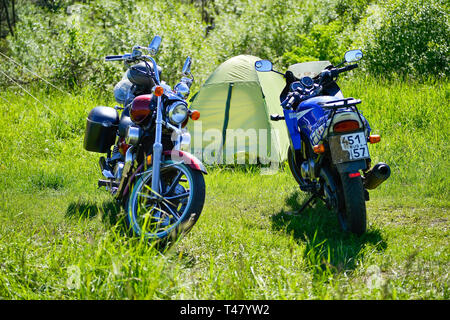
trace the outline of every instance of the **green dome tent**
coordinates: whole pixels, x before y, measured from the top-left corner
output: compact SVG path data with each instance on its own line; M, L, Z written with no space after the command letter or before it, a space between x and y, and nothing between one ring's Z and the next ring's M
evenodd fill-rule
M260 162L264 164L271 163L276 163L286 160L289 143L286 127L284 121L270 121L270 114L282 114L282 109L280 105L279 96L285 85L285 81L282 76L273 72L257 72L254 67L255 61L261 59L248 55L239 55L224 62L212 73L191 101L190 107L199 111L201 115L199 121L190 121L188 128L191 134L191 153L209 164L214 163L239 164Z

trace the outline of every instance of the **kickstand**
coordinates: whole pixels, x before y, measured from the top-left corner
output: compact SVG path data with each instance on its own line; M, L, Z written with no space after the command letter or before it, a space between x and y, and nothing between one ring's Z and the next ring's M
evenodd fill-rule
M298 211L297 214L299 214L303 212L310 204L313 200L319 199L323 201L324 201L320 196L318 193L313 193L310 197L302 206Z

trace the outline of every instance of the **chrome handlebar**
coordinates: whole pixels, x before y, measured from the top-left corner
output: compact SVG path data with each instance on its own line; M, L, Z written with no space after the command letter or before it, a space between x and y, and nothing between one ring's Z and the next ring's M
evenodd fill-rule
M149 55L142 55L141 51L137 50L140 49L149 49L149 48L138 46L134 46L132 54L128 53L121 55L106 56L104 61L124 61L128 63L133 62L140 60L149 60L152 64L156 82L157 85L161 84L160 83L160 78L158 70L156 61Z
M137 46L137 45L132 48L132 54L128 53L121 55L113 55L105 57L105 61L125 61L125 63L131 63L140 60L148 60L152 63L153 67L153 71L155 79L155 84L160 86L161 82L160 77L156 62L151 55L155 55L157 51L150 43L149 47ZM193 80L189 78L183 77L180 82L176 86L178 90L176 90L183 98L187 98L189 94L189 90L192 84ZM183 72L185 72L184 69L185 67L189 73L191 59L188 57L185 64L183 68ZM146 50L151 54L149 55L143 55L140 50ZM188 64L186 67L186 62Z

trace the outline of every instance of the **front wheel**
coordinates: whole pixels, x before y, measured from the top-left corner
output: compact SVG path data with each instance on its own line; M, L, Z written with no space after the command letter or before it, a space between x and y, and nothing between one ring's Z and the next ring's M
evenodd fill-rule
M204 178L202 173L194 170L182 163L178 163L168 160L161 163L160 182L160 194L154 193L151 188L152 174L151 170L140 177L133 186L131 193L126 205L127 221L130 228L134 235L141 236L151 241L155 240L164 245L173 244L180 236L189 232L197 221L202 211L205 198L205 185Z
M291 147L289 147L287 157L289 167L292 174L297 183L301 186L305 184L304 180L302 179L300 170L295 161L294 155L291 149Z

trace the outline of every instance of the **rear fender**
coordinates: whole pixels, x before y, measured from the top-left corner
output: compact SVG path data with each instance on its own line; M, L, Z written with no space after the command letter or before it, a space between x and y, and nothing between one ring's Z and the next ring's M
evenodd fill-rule
M182 162L193 170L200 171L205 174L207 174L207 171L205 167L200 160L190 153L179 150L167 150L163 152L164 156L169 157L174 161L177 162Z
M353 173L358 171L359 170L365 170L367 167L366 161L367 160L363 159L362 160L340 163L336 164L336 167L339 173Z

